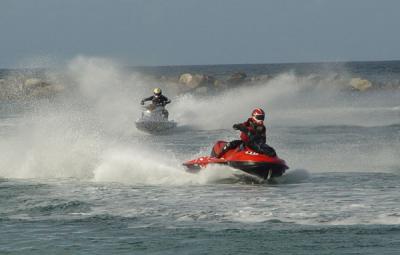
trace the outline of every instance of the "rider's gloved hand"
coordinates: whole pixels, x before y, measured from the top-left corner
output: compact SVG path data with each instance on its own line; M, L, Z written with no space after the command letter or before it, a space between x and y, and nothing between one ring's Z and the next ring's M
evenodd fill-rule
M234 124L233 127L233 129L238 130L240 130L240 124Z
M143 100L139 103L142 105L144 105L144 100Z

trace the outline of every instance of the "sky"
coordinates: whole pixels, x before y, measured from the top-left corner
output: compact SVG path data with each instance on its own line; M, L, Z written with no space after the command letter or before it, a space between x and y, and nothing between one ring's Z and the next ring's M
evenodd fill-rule
M0 0L0 68L20 67L34 62L43 63L61 63L81 55L85 56L110 58L132 66L270 63L304 62L350 61L400 60L400 1L396 0Z

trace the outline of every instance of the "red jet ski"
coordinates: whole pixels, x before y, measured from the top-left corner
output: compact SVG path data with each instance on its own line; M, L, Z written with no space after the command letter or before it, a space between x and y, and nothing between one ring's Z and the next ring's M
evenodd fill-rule
M240 170L249 174L254 175L260 178L269 180L274 177L282 176L288 168L285 161L276 156L270 156L256 152L245 146L241 146L238 148L227 151L220 159L213 156L219 153L227 142L223 141L218 141L213 147L211 156L205 156L185 162L183 165L186 166L189 172L197 172L209 165L226 165Z

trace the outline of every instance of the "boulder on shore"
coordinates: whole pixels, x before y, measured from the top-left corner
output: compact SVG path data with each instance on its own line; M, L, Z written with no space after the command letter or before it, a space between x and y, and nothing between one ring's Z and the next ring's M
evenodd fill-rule
M181 75L180 76L178 82L180 84L184 85L189 89L194 89L200 86L205 86L214 85L216 82L217 81L213 76L200 74L195 74L185 73Z
M369 81L365 79L357 78L352 78L350 82L350 86L354 89L360 91L364 91L371 88L372 87L372 83Z
M189 73L185 73L185 74L180 75L178 83L186 86L186 87L190 89L194 89L199 86L200 83L202 79L202 76L198 75L193 75Z
M33 90L37 88L50 86L50 84L40 79L36 78L29 78L25 80L23 84L23 88L26 90Z

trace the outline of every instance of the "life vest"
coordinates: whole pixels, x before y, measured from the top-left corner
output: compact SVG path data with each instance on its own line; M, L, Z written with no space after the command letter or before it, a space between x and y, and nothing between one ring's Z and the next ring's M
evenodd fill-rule
M254 123L250 117L246 122L245 122L241 124L245 126L248 128L248 132L244 132L242 131L240 135L241 140L245 143L253 142L258 143L265 143L266 141L266 129L264 125L259 126Z

